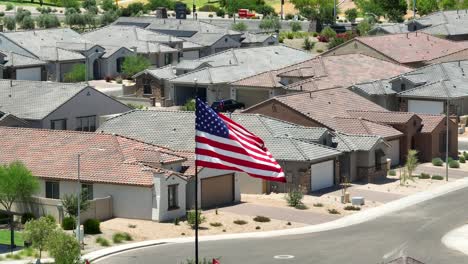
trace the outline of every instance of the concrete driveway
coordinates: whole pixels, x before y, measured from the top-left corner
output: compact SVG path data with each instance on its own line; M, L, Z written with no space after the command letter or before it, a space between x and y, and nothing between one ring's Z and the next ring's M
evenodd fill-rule
M339 215L330 215L307 211L290 208L285 208L269 206L255 204L249 203L242 203L231 206L225 207L217 210L243 215L256 216L265 216L274 219L293 222L299 223L310 224L310 225L322 223L334 220L340 217Z

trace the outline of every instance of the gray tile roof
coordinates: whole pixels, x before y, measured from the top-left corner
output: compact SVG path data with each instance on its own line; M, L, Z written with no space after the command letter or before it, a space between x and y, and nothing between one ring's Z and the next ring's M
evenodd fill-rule
M400 97L423 98L428 99L457 99L464 98L468 97L468 83L465 82L468 80L455 80L449 81L441 81L427 84L416 87L412 89L400 92L398 95Z
M149 74L154 77L158 79L170 79L176 77L175 68L175 67L171 65L169 65L159 68L153 68L145 69L144 71L140 72L133 76L134 79L142 74Z
M189 41L195 43L204 47L210 47L221 39L225 37L225 35L217 33L205 33L199 32L187 38L183 38L184 40Z
M312 58L311 54L306 52L281 45L246 48L228 50L195 60L195 61L208 62L212 67L208 68L204 68L181 75L171 80L173 83L184 83L193 84L195 77L199 84L228 83L232 82L270 70L272 70L301 62Z
M10 67L19 67L38 66L44 65L47 63L36 58L26 56L13 52L0 50L0 52L5 54L6 56L5 58L6 62L3 66Z
M409 32L408 27L409 26L403 23L394 23L392 24L376 24L373 29L372 28L369 32L370 35L387 34L390 34L405 33Z
M176 37L155 32L132 26L126 26L108 25L110 26L103 27L96 30L84 33L83 37L95 43L102 45L121 45L130 49L133 47L137 47L137 53L161 53L176 52L177 50L165 44L172 43L180 43L184 41Z
M344 152L361 151L368 151L373 150L374 146L385 141L382 137L369 135L357 135L341 133L334 133L333 141L336 145L336 148L340 151Z
M134 110L110 119L100 126L99 131L114 133L146 142L162 146L181 151L193 151L195 147L194 136L194 124L195 120L193 112L167 111L150 111ZM320 128L301 128L286 122L255 114L232 114L232 119L242 125L265 141L266 146L277 160L310 161L337 156L341 153L332 148L326 147L312 142L328 133L326 129ZM294 133L301 132L298 137L294 137ZM305 134L305 130L310 132Z
M249 43L262 43L271 38L271 39L276 41L276 37L270 34L254 34L247 32L243 34L244 40L243 38L242 43L246 44Z
M61 28L59 29L49 29L24 31L6 32L0 33L4 36L25 49L30 53L34 55L39 59L49 61L57 60L61 61L74 60L81 60L85 57L77 52L75 52L70 50L76 49L75 45L83 45L87 42L87 47L91 48L94 44L82 38L80 34L68 28ZM18 53L21 50L12 50ZM67 48L72 46L72 49ZM2 46L0 43L0 49Z
M25 119L40 120L56 109L65 102L87 87L85 83L77 83L73 84L48 82L30 81L6 80L0 80L0 111L11 113L20 118Z
M380 80L363 83L354 85L350 87L350 89L359 93L365 94L369 96L380 95L387 95L396 94L396 93L392 88L392 87L391 83L387 80L383 79L384 80Z

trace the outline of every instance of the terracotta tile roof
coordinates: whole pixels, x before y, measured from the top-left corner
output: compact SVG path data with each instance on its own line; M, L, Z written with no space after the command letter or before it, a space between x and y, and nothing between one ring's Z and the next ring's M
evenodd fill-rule
M371 135L380 136L387 139L392 138L399 137L404 134L390 126L373 122L359 118L340 117L336 117L332 119L335 123L334 128L337 131L344 133L358 135Z
M266 72L231 83L234 86L264 87L266 88L283 87L280 83L281 76L286 77L307 78L306 80L294 83L286 87L286 89L297 90L301 90L313 91L320 89L324 89L338 87L348 87L354 84L388 78L411 71L408 67L392 63L361 54L349 54L345 55L320 57L315 58L277 70Z
M468 48L467 44L463 42L455 42L433 36L432 35L420 32L416 32L412 33L393 34L354 38L358 41L376 50L390 58L402 64L427 61L466 49Z
M416 114L409 112L404 112L382 111L373 111L363 110L365 111L357 110L349 110L348 113L351 117L360 118L374 122L377 122L385 124L405 124L415 116Z
M423 127L421 131L421 133L432 133L435 128L442 122L445 120L445 116L443 115L420 114L417 115L421 117Z
M77 176L77 154L82 152L81 163L81 179L85 182L118 184L144 186L152 186L154 173L162 173L168 176L178 173L161 169L162 164L174 162L184 162L185 158L168 149L163 148L120 136L108 134L79 132L71 131L0 127L0 164L6 164L16 160L22 161L37 177L61 180L75 180Z

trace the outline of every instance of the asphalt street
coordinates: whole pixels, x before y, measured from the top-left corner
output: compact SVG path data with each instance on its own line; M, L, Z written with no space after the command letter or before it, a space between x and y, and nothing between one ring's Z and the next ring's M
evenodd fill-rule
M279 263L311 263L315 264L332 263L362 264L367 263L384 263L403 255L412 257L427 264L432 263L460 264L468 262L468 256L445 247L441 242L441 238L449 231L467 223L468 219L468 189L465 188L376 219L371 221L341 229L316 233L256 239L240 239L204 242L200 243L200 255L207 258L216 257L221 257L221 264L256 263L260 264ZM139 249L122 253L98 261L99 264L121 264L125 263L140 264L158 263L178 264L193 256L194 245L190 243L183 244L170 244ZM290 255L295 257L290 259L275 259L276 255Z

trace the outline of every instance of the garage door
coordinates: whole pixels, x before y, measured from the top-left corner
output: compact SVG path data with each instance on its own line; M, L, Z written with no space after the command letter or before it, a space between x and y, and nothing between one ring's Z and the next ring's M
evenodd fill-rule
M41 70L42 69L39 67L34 68L16 69L16 79L19 80L26 80L37 81L41 81Z
M393 140L388 142L390 146L390 153L389 158L391 159L391 163L394 167L394 165L398 165L400 162L400 141L398 140Z
M431 101L413 100L409 100L408 103L408 111L410 112L419 113L436 114L440 114L444 112L444 106L443 102L435 101Z
M311 167L311 190L314 191L333 186L334 184L334 161L332 160L324 162L320 163L314 164Z
M245 104L246 108L266 100L269 98L269 91L267 90L259 90L241 89L237 89L236 93L237 95L237 101Z
M234 178L233 174L228 175L213 177L201 180L201 204L202 208L212 208L232 203L234 200Z

